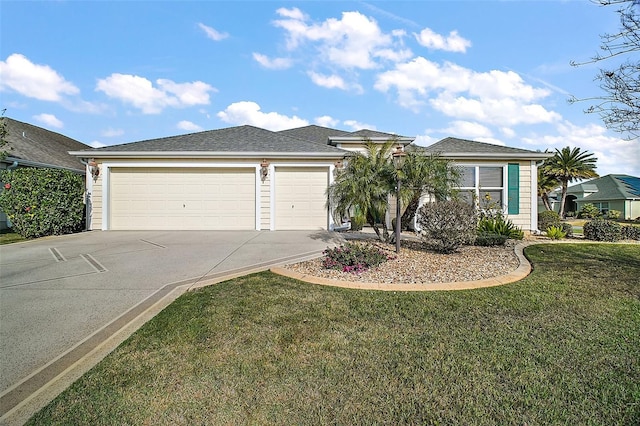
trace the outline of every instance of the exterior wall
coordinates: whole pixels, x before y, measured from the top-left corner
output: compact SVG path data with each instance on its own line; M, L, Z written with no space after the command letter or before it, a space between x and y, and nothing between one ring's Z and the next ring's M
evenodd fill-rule
M536 230L537 216L537 181L533 179L537 177L537 170L533 173L534 167L531 161L476 161L470 160L466 161L456 161L455 164L461 166L498 166L503 167L503 200L507 200L507 164L519 164L519 214L508 214L506 217L523 230L531 232ZM504 211L507 211L505 207Z
M109 184L108 179L110 167L212 167L246 167L255 169L256 177L256 230L271 230L273 219L271 210L272 204L272 197L274 165L297 167L321 166L328 168L331 183L333 176L334 160L318 159L302 160L290 159L267 159L268 167L268 173L263 182L261 174L261 165L263 159L137 159L104 158L95 160L101 172L94 181L92 177L92 190L87 192L87 201L89 205L89 229L96 230L108 230L107 209ZM330 216L329 221L330 227L334 224Z
M625 211L625 218L634 220L640 218L640 200L628 200L627 203L628 207Z

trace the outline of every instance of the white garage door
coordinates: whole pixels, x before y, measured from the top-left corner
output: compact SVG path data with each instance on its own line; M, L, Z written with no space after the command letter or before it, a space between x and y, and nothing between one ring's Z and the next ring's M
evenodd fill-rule
M256 227L255 213L256 209L255 196L255 169L241 168L236 169L192 168L112 168L110 175L110 230L250 230Z
M327 229L328 217L326 203L326 192L328 184L328 169L313 167L298 168L290 167L275 167L275 230L302 230Z

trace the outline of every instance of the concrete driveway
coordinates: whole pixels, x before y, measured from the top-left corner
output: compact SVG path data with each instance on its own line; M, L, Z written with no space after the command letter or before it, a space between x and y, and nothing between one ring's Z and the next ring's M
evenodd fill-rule
M29 242L0 246L0 417L6 413L92 349L170 293L177 297L175 289L184 290L242 273L319 255L326 247L341 242L341 237L334 233L319 231L186 231L93 231L78 234L45 238Z

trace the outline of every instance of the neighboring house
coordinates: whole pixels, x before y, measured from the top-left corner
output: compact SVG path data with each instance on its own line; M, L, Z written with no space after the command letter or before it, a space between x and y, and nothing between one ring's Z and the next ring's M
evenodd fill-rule
M68 153L72 151L90 149L89 146L63 135L42 128L5 117L5 121L8 133L5 139L8 143L0 149L7 151L7 157L0 162L0 170L8 169L10 170L22 167L65 169L84 175L86 168L81 159ZM0 211L0 229L5 229L7 225L7 219L5 214Z
M146 229L179 230L295 230L334 229L333 218L326 206L326 190L333 181L335 173L352 152L362 150L365 139L379 144L394 139L401 147L412 143L413 138L367 130L348 132L313 125L276 132L247 125L87 150L70 152L88 163L87 185L91 203L89 229L104 230L141 230ZM431 152L438 152L467 168L465 190L483 193L489 190L509 212L509 217L526 231L535 230L537 225L537 208L535 204L536 165L550 155L543 153L451 138L448 138L426 149Z
M588 203L595 205L604 215L610 210L616 210L621 212L621 218L628 219L635 219L640 217L640 178L632 176L619 174L610 174L603 177L590 180L586 182L569 187L567 193L567 211L576 212L581 211L584 205Z

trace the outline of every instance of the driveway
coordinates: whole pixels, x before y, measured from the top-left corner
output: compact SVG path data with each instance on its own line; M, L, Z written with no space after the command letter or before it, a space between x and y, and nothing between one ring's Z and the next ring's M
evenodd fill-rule
M321 231L112 231L92 231L78 234L45 238L29 242L0 246L0 378L1 416L56 375L86 351L63 362L59 361L84 344L90 349L124 326L143 311L176 289L184 290L247 271L266 269L270 266L319 255L325 248L341 241L340 235Z

